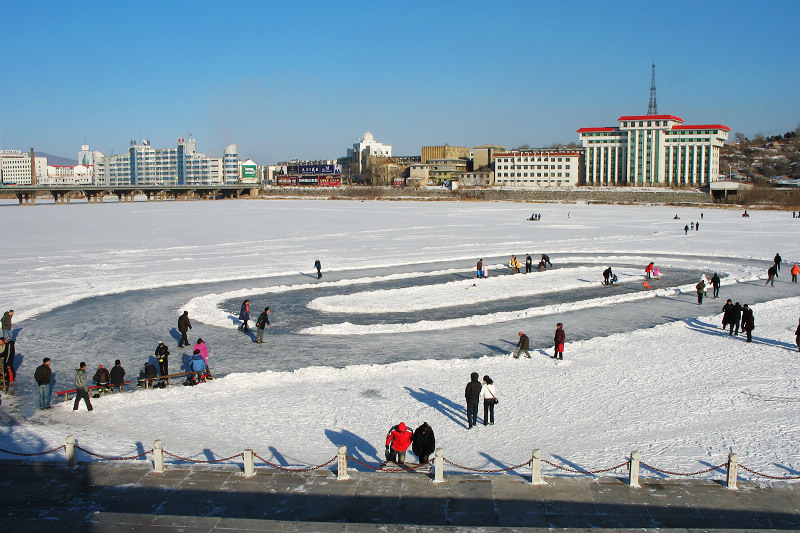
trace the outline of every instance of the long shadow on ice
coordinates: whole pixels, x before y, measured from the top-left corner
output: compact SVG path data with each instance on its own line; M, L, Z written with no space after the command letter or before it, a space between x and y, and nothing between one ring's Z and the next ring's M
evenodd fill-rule
M696 319L686 319L685 322L689 328L695 331L710 335L721 337L729 337L728 330L719 328L718 326L703 322ZM795 352L796 345L775 340L752 336L752 344L758 344L777 347L790 350ZM730 337L732 339L740 339L744 342L741 337Z
M449 399L431 391L420 388L418 391L406 386L405 388L414 399L434 408L446 416L455 423L466 427L466 407L458 404Z
M347 454L360 461L365 462L369 460L375 460L380 461L377 455L377 450L367 441L361 437L347 430L334 431L326 429L325 432L326 436L336 447L343 446L347 446Z
M504 355L508 353L508 350L502 348L498 346L488 344L481 342L479 344L496 353L504 354Z
M484 452L480 452L479 456L480 455L484 457L488 462L493 464L497 466L497 469L502 470L509 468L509 466L497 459ZM512 468L512 469L505 471L499 473L508 474L512 472L517 475L523 478L529 477L520 472L516 469ZM527 462L523 466L527 466Z

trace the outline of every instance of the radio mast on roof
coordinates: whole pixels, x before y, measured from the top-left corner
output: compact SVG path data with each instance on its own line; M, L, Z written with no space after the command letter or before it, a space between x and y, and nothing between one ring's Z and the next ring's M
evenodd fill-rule
M653 61L652 67L652 71L650 92L650 96L648 110L647 115L658 115L656 100L655 72L655 65Z

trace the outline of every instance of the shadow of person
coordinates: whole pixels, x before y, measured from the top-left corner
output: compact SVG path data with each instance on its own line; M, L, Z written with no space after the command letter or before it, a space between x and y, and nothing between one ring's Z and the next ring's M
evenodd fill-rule
M504 355L508 353L508 350L502 348L498 346L488 344L484 343L479 343L479 344L496 353L504 354Z
M337 431L326 429L325 434L329 441L337 447L342 446L346 446L348 455L359 461L365 462L370 461L383 461L378 456L376 448L363 438L347 430L343 430Z
M416 400L432 407L449 418L449 419L458 424L467 427L466 410L466 405L460 405L445 397L431 391L420 388L417 390L407 386L403 388Z
M495 458L484 452L480 452L479 455L483 456L487 461L489 463L495 465L497 470L504 470L502 473L507 474L513 473L526 479L530 477L523 472L519 470L525 468L530 468L527 464L523 466L518 469L513 469L505 470L510 466L514 465L507 465Z
M181 339L182 335L181 334L177 329L178 328L171 328L169 332L170 336L177 342L179 343Z
M685 322L688 328L695 331L709 335L721 337L729 337L728 330L696 319L686 319ZM796 350L796 345L771 339L764 338L760 337L752 336L752 344L758 344L778 347L794 351ZM740 336L736 339L741 339L741 335L745 332L740 331Z

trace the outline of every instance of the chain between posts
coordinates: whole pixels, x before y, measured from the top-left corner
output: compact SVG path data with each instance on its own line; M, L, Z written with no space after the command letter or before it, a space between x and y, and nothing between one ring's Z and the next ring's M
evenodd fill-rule
M558 469L573 473L588 475L590 475L612 471L622 467L630 465L630 460L627 460L615 466L607 468L589 471L590 470L582 470L574 469L555 464L542 458L542 462L551 466Z
M14 452L0 448L0 452L12 455L30 457L43 455L66 449L66 444L63 444L55 448L42 452L30 453Z
M517 469L518 468L532 464L532 459L518 465L500 469L477 469L468 467L454 463L443 457L444 462L452 466L462 469L475 472L488 473L497 473L504 472Z
M320 469L330 464L339 457L335 456L327 462L317 465L309 467L299 468L289 468L280 466L270 462L262 457L258 454L254 452L253 455L261 461L271 467L280 470L290 472L305 472Z
M244 458L244 452L228 457L219 459L211 460L196 460L184 457L179 456L171 453L163 449L163 453L177 459L193 463L202 463L207 464L223 462L228 461L235 458Z
M149 450L136 455L124 457L112 457L99 454L90 451L76 444L75 448L84 452L92 456L108 460L129 460L139 458L151 453L155 450L151 448L150 450Z
M430 460L412 467L410 466L403 468L394 468L376 467L367 463L361 461L352 456L347 455L348 460L351 460L356 463L371 469L375 471L386 472L404 472L413 471L422 468L422 467L430 465L431 461Z
M699 475L726 467L726 463L722 463L722 464L705 469L694 472L688 473L683 473L659 469L648 464L640 461L640 465L651 470L667 475L684 476L692 476Z
M777 480L795 480L800 479L800 476L774 476L762 473L748 468L743 465L739 464L738 466L744 470L758 476L770 479Z

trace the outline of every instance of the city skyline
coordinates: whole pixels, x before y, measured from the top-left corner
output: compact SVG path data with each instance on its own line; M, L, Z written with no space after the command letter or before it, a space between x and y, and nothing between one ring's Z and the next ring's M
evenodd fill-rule
M800 76L792 51L800 14L796 2L778 1L758 6L741 1L696 3L675 2L664 8L621 1L614 4L509 2L494 10L473 2L408 3L398 7L355 2L343 7L310 1L291 4L203 3L131 4L59 3L47 1L4 6L5 76L0 88L0 149L35 150L72 159L84 141L105 154L126 152L130 140L150 139L154 146L170 146L190 133L204 152L219 157L227 144L238 144L241 156L265 164L294 159L335 159L368 130L397 155L415 155L425 145L475 146L489 143L510 146L578 142L577 128L614 125L619 116L647 112L651 63L655 61L658 112L687 117L694 123L722 123L747 136L782 134L800 123L800 105L794 97Z

